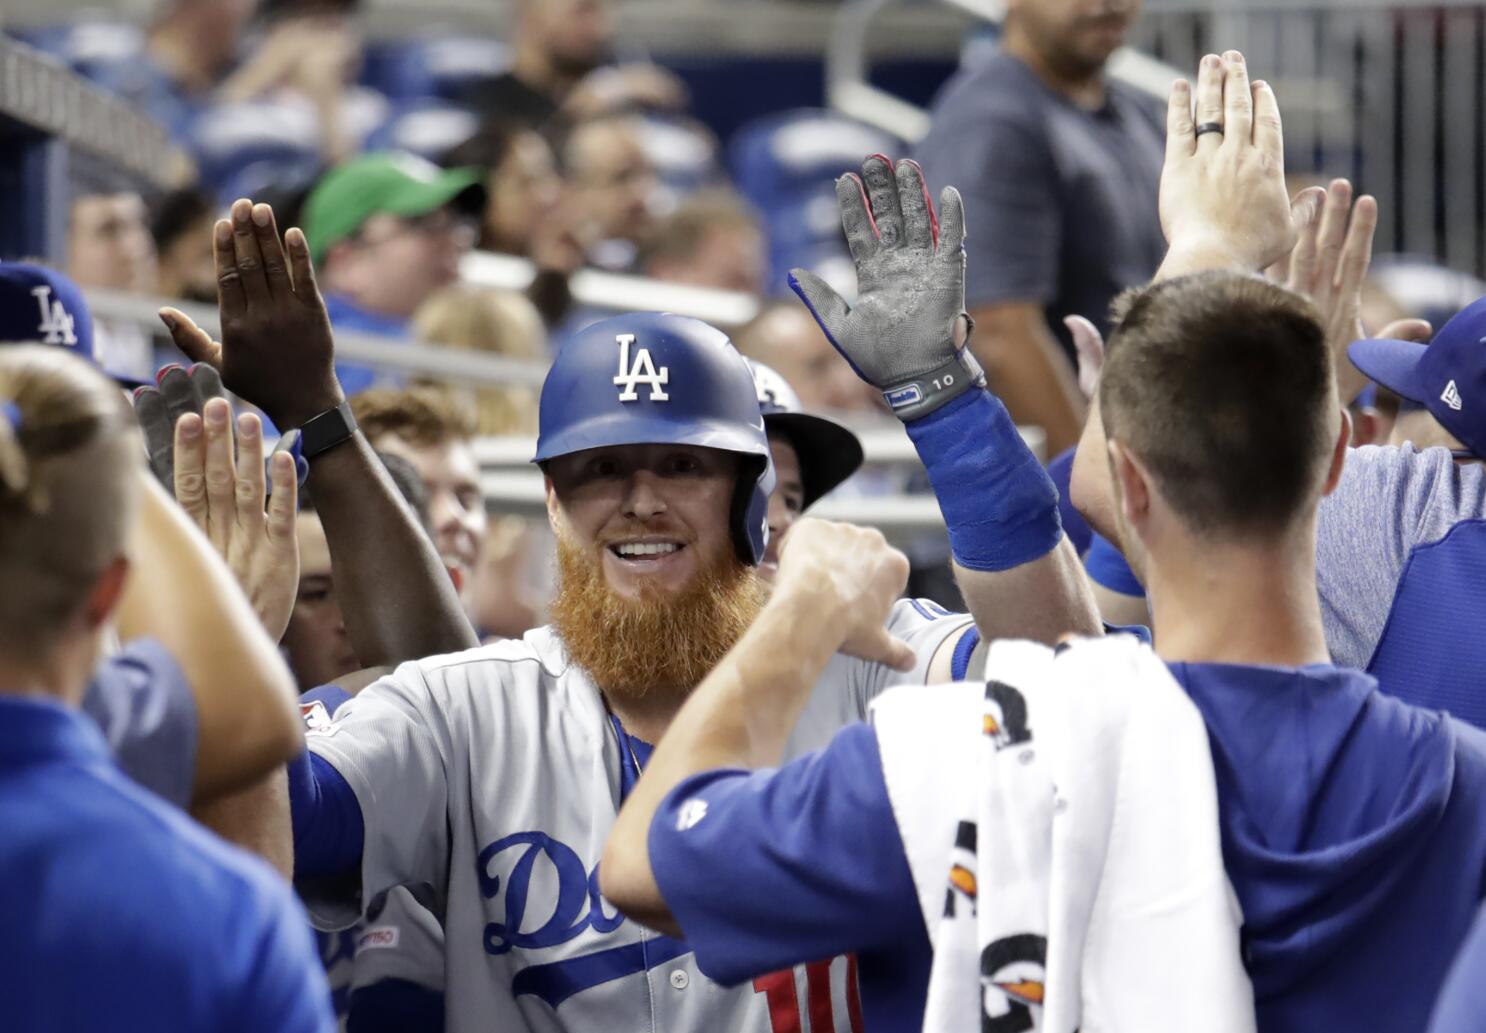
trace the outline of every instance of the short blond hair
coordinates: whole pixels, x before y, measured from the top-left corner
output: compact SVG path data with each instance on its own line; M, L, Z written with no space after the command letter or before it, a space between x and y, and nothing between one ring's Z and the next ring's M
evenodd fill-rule
M511 291L457 285L435 293L416 313L412 325L416 338L457 349L489 352L513 358L537 360L546 357L546 333L539 312L525 296ZM478 433L485 435L530 434L536 430L537 392L529 386L471 388L460 392L468 396L475 408Z
M395 436L414 446L420 447L441 445L451 441L468 441L476 435L476 422L473 408L451 391L429 385L418 385L404 389L371 389L352 396L350 401L356 420L367 440L373 443L385 436Z

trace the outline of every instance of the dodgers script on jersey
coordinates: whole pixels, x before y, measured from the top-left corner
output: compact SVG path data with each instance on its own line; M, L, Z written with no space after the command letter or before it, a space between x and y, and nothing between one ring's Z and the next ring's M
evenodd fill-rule
M699 973L687 944L649 932L620 915L598 895L597 864L621 802L621 745L598 693L549 628L512 641L403 665L338 710L331 724L306 736L311 749L334 766L353 788L364 814L365 840L359 886L299 885L316 927L332 931L358 922L362 902L403 885L427 885L444 927L444 978L447 1030L456 1031L716 1030L731 1033L850 1030L855 1009L844 958L725 989ZM791 757L824 745L843 724L864 718L870 701L891 685L925 681L931 659L969 626L969 619L914 600L898 603L887 626L920 656L915 671L903 674L847 657L836 657L815 687L789 744ZM391 976L401 947L416 940L398 935L398 945L377 949Z

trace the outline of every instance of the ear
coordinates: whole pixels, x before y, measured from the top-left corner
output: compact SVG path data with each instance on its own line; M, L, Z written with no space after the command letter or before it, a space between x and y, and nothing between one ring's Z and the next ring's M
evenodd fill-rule
M1132 528L1139 528L1147 523L1150 511L1152 495L1148 474L1134 456L1120 443L1112 439L1107 444L1111 474L1116 488L1117 504L1126 524Z
M1366 405L1352 414L1353 422L1351 441L1353 447L1383 443L1387 435L1383 433L1384 425L1383 418L1376 408Z
M1349 412L1344 408L1340 408L1341 418L1340 425L1333 447L1326 479L1323 490L1323 495L1329 495L1338 486L1352 439L1352 422Z
M107 622L116 610L129 574L130 566L128 559L121 555L109 564L95 582L83 605L82 617L91 631Z
M562 516L560 503L558 499L553 479L544 472L544 489L546 506L549 518L549 523L555 533L562 524Z

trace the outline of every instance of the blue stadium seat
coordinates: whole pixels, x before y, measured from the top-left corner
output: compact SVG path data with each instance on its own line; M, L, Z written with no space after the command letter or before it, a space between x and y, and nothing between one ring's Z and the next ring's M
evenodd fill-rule
M394 107L391 116L364 139L363 148L368 151L403 150L436 161L448 150L468 140L478 129L478 118L467 109L436 100L406 102Z
M644 149L652 162L663 185L681 196L719 180L718 144L710 130L692 118L649 114L642 117L641 132Z
M903 142L877 129L821 109L797 109L750 122L735 133L729 149L729 163L737 188L762 213L770 245L770 293L786 291L785 278L791 267L802 266L843 280L842 263L850 265L841 231L833 184L840 174L857 169L865 155L880 152L894 157L908 151Z
M397 102L434 98L454 100L470 82L502 73L510 66L510 51L506 45L494 39L462 36L429 36L424 38L368 44L364 53L361 81Z
M266 186L319 166L321 138L316 117L308 107L267 102L247 102L212 106L195 119L189 134L189 145L197 160L203 186L225 203L241 196L253 196Z

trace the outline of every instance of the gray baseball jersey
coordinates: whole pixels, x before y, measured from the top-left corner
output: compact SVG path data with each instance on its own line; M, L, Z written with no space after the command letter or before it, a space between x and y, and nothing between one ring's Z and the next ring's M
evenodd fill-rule
M300 884L315 926L332 931L358 922L363 902L402 886L429 886L432 912L442 916L446 1028L452 1031L716 1030L725 1033L849 1030L859 1012L844 958L726 989L701 975L686 944L644 929L620 915L598 894L596 865L620 804L622 748L599 694L550 629L542 627L517 640L403 665L338 710L332 723L307 735L310 748L344 776L360 803L366 829L361 870L355 885ZM969 626L969 618L911 599L896 604L887 628L915 648L919 665L907 674L842 656L834 657L809 699L788 745L789 757L823 746L844 723L864 719L869 702L890 685L924 681L937 649ZM396 896L368 929L382 930L366 972L418 981L429 960L403 953L431 943L428 924ZM405 921L418 922L417 936L402 930ZM359 970L369 944L356 954Z

